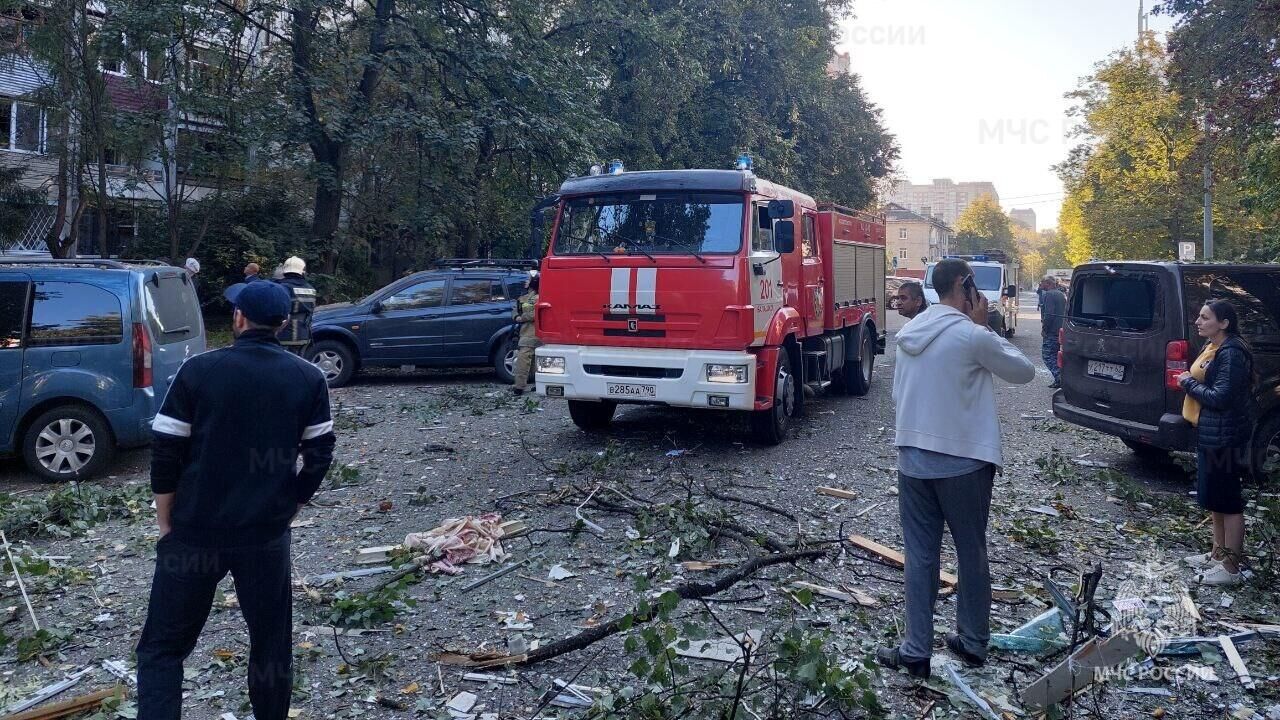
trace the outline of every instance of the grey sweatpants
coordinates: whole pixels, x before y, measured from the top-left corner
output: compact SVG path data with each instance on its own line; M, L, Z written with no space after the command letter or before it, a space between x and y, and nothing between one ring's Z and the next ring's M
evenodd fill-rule
M940 555L944 521L949 528L957 551L959 578L956 627L967 651L985 659L990 635L991 588L986 539L994 476L994 465L965 475L936 479L918 479L899 473L899 510L904 539L905 569L905 634L899 654L912 661L932 656L933 616L939 585Z

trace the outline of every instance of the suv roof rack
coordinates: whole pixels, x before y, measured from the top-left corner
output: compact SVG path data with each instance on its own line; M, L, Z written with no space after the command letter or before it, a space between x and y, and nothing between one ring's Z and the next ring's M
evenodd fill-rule
M104 269L127 269L131 267L171 267L170 263L155 259L123 259L101 258L56 258L36 256L0 256L0 265L46 265L72 267L90 267Z
M0 265L49 265L79 267L90 267L114 269L127 269L127 265L121 261L108 259L75 258L17 257L0 257Z
M530 270L537 269L537 261L526 259L492 258L448 258L437 260L431 264L434 269L487 269L500 268Z

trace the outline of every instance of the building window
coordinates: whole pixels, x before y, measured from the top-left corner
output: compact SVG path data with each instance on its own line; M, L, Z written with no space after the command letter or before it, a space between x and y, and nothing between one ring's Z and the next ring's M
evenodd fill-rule
M899 258L903 260L908 259L908 250L905 248L899 248Z
M907 239L908 235L908 232L906 228L899 228L899 239Z
M0 99L0 148L27 152L40 153L44 152L45 140L45 114L42 108L36 105L11 99Z

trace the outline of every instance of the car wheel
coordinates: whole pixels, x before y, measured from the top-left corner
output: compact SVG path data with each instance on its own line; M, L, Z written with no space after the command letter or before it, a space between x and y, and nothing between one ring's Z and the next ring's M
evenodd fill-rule
M598 401L568 400L568 408L573 422L581 429L589 431L598 431L607 427L611 422L616 410L617 403L612 401Z
M356 365L356 360L349 346L342 342L333 340L326 340L312 344L308 350L307 359L319 368L324 375L329 387L334 388L340 387L348 383L354 374Z
M775 375L774 398L773 406L766 410L754 411L752 415L752 434L758 442L768 445L778 445L787 437L792 419L796 416L799 405L797 379L791 372L789 352L783 347L779 352Z
M1151 462L1162 462L1169 460L1169 453L1166 449L1138 441L1122 438L1121 441L1127 447L1141 460Z
M63 405L45 412L35 419L25 433L23 444L24 459L29 468L46 481L81 480L95 475L103 470L115 453L114 439L105 421L97 412L79 405Z
M1280 477L1280 414L1273 414L1264 418L1258 425L1253 445L1254 450L1251 459L1251 474L1257 484L1274 486L1278 484L1276 479Z
M494 365L495 373L499 381L508 384L513 384L514 378L515 366L518 354L518 336L513 333L499 345L498 349L494 354Z

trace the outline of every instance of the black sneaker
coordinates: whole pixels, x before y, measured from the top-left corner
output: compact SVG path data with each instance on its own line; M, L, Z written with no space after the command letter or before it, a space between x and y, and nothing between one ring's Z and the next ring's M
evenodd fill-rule
M879 664L885 667L894 668L904 668L912 677L926 679L930 676L930 659L926 658L922 660L908 660L902 657L898 647L879 647L876 652L876 657Z
M970 667L980 667L985 664L985 658L980 657L970 652L965 648L961 639L958 635L953 633L946 636L945 641L945 646Z
M1062 386L1060 380L1056 380L1047 386L1051 389L1060 389Z
M524 394L525 390L522 388L512 386L511 391L515 396L521 396Z

